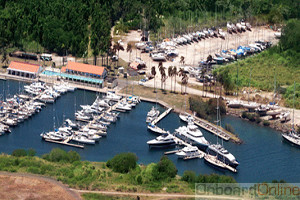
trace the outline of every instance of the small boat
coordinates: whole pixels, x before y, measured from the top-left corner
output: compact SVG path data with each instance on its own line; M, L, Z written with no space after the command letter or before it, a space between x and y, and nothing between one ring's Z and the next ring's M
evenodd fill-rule
M154 53L156 54L151 54L151 57L153 61L166 61L166 58L164 54L162 53Z
M298 135L294 129L293 127L292 130L287 134L282 134L282 138L286 141L298 147L300 147L300 135Z
M164 134L160 136L159 136L155 139L149 141L146 143L150 146L148 147L166 147L174 145L176 145L176 143L174 139L174 138L175 137L170 134Z
M202 155L198 148L194 146L187 146L185 147L175 154L177 155L179 159L183 159L187 157L194 157L198 156L201 157Z
M258 107L260 107L258 106L260 105L255 102L250 102L248 103L244 103L241 105L245 108L250 109L254 109Z
M186 113L182 114L181 112L179 115L179 118L183 121L188 123L190 121L194 121L193 115L192 117L190 114Z
M168 132L164 130L155 125L154 125L151 123L149 123L147 127L149 130L155 133L160 134L165 134Z
M107 99L114 101L119 101L122 97L114 93L115 92L108 91L106 96L106 100Z
M267 115L274 116L278 115L283 111L280 109L276 109L274 110L270 110L266 112Z
M73 141L85 144L95 144L95 140L92 140L80 135L75 135L77 136L73 136L72 139Z
M291 120L290 112L286 111L287 112L282 112L279 116L281 122L286 122L290 120Z
M159 110L155 107L153 106L151 110L147 113L146 122L146 123L150 123L156 119L159 115L160 114Z
M228 106L228 107L233 108L240 108L242 106L242 102L237 100L231 100L233 101L229 101Z
M79 125L78 124L74 122L69 119L66 119L65 121L66 125L70 126L71 128L77 130L75 129L79 129Z

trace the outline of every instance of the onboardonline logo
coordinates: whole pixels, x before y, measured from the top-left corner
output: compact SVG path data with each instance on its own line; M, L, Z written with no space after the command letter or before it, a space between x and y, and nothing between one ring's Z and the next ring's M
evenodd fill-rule
M300 199L300 183L195 183L195 197L203 198L203 196L228 196L228 199L236 197L248 199L258 199L262 198L275 199Z

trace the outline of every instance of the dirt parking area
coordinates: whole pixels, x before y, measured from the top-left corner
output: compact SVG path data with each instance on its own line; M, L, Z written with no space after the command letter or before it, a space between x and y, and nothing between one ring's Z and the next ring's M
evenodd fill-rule
M54 180L42 177L31 175L25 175L6 173L0 173L0 199L27 200L41 200L39 199L48 200L78 200L82 198L78 194L70 190L66 187L58 182Z

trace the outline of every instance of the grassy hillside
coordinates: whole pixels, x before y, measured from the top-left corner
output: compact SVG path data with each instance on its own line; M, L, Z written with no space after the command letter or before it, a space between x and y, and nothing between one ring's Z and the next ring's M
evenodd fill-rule
M129 152L129 158L127 153L117 155L107 163L103 162L96 162L80 161L80 155L73 151L66 152L61 149L57 148L52 150L49 154L45 154L41 158L34 156L35 151L31 149L28 152L22 149L16 150L10 155L0 154L0 171L18 172L45 175L53 178L76 189L99 190L110 190L124 192L151 192L174 193L194 194L194 182L236 182L231 176L218 175L214 174L210 175L202 175L196 176L194 172L187 175L183 174L183 178L177 175L177 170L174 164L167 157L163 157L159 163L152 163L146 166L137 164L135 159L130 161L130 155L136 156ZM127 171L125 166L130 166L130 162L134 164ZM169 174L173 171L173 174Z
M295 80L296 83L300 83L300 53L295 52L290 50L279 52L276 46L261 53L222 67L217 71L221 71L225 69L229 70L232 79L235 83L237 79L237 70L238 72L238 83L239 87L248 86L250 77L250 72L252 68L251 77L251 86L261 90L268 91L274 91L274 81L276 75L276 92L283 94L284 97L287 98L286 105L292 107L292 101L293 93L286 94L287 91L293 91L293 85ZM295 98L296 107L299 108L300 106L300 87L296 87L296 100Z

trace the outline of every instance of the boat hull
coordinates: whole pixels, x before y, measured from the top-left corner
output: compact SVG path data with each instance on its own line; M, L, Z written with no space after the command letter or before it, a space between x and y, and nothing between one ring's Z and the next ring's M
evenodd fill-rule
M282 134L282 137L284 140L285 141L299 148L300 148L300 142L298 143L293 140L291 140L289 136Z

